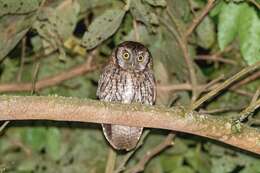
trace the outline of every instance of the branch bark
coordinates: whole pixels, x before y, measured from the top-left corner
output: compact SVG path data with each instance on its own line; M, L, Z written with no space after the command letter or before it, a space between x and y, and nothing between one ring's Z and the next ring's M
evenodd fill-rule
M0 96L0 120L44 120L67 121L75 121L97 123L103 123L118 124L132 126L140 126L172 130L178 132L182 132L202 136L229 144L245 150L260 154L260 130L242 125L241 126L241 132L237 133L232 132L232 121L222 117L213 116L202 114L180 107L169 108L154 106L147 106L136 104L129 104L107 103L93 100L50 96L49 97L29 96Z

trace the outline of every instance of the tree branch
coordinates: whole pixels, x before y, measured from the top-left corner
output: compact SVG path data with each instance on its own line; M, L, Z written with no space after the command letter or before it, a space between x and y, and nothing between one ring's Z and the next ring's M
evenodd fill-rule
M222 117L212 116L191 111L182 107L167 108L155 106L146 106L138 104L129 104L107 103L93 100L72 98L58 97L50 97L28 96L24 97L20 96L0 96L0 120L44 120L67 121L73 121L97 123L102 123L117 124L131 126L141 126L155 128L165 129L202 136L223 142L254 153L260 154L260 131L254 128L241 125L241 132L234 133L231 129L232 125L232 121Z
M186 39L188 36L189 38L189 36L198 25L202 20L214 6L214 2L217 0L208 0L207 4L206 5L202 10L199 16L194 18L192 22L188 28L185 34Z
M145 169L145 165L155 156L170 146L173 146L173 139L175 136L175 134L171 133L162 141L162 142L152 149L146 152L143 158L134 166L125 172L130 173L137 173L143 171Z
M63 82L63 81L68 80L73 78L93 71L96 69L97 69L97 65L93 65L91 64L93 57L93 52L84 63L74 67L68 70L64 70L64 71L53 76L47 77L38 81L33 85L31 82L25 83L14 83L4 84L0 84L0 93L3 92L13 92L30 91L34 89L36 91L38 91L45 88L57 85Z
M198 100L193 104L193 110L194 110L200 106L203 103L213 97L217 94L222 90L229 86L236 81L245 75L249 73L251 73L260 68L260 62L258 62L253 65L247 67L243 69L239 72L235 74L235 75L228 79L218 86L213 90L208 93Z

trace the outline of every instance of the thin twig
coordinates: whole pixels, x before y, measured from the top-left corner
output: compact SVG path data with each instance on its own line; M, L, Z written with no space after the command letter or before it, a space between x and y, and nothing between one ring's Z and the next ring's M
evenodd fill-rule
M116 161L117 154L116 153L112 147L109 147L108 152L108 157L107 161L108 159L106 166L105 173L113 173L114 171L114 169Z
M248 107L241 112L240 115L239 121L241 122L248 118L254 111L260 107L260 99L258 99L260 94L260 87L256 92L251 101L251 102Z
M255 5L259 10L260 8L260 4L254 0L247 0L250 2Z
M36 90L35 89L38 76L40 67L40 62L36 62L33 73L32 80L32 87L31 94L34 94Z
M133 25L134 31L135 39L137 42L140 41L140 35L138 29L138 24L136 20L134 18L133 21Z
M194 59L197 60L204 60L211 61L220 62L233 65L237 65L236 61L223 58L219 57L217 57L209 55L199 55Z
M145 131L142 135L142 136L135 149L127 153L122 160L117 168L114 172L115 173L119 173L125 170L126 166L126 165L129 160L134 154L143 144L145 139L148 135L150 131L151 130L145 130Z
M187 30L185 34L185 37L188 38L194 30L203 19L214 6L215 4L213 3L217 0L208 0L207 4L206 5L199 15L193 19L192 23L190 25Z
M164 85L158 85L157 88L158 91L172 91L174 92L179 91L192 90L192 88L191 84L187 83L182 83L184 84L180 84Z
M224 75L221 75L215 79L212 80L208 83L204 85L203 85L201 90L204 91L214 88L215 85L220 81L224 79Z
M236 111L234 112L240 111L244 108L239 107L235 107L233 108L229 107L225 107L223 108L219 108L208 110L199 110L199 113L208 114L214 114L227 112Z
M5 121L1 126L0 128L0 132L2 132L4 128L8 125L10 121Z
M249 66L243 69L239 72L230 78L225 81L207 94L201 98L193 104L193 109L194 109L198 108L201 104L213 97L217 94L222 90L224 89L245 75L252 72L256 70L260 67L260 62L257 62L257 63L251 66Z
M38 91L45 88L57 85L61 83L66 80L72 79L73 78L93 71L97 69L98 67L97 65L93 65L91 61L93 60L93 56L96 54L94 52L90 54L85 63L79 65L72 68L68 70L68 69L55 75L38 80L35 84L35 91ZM4 84L0 84L0 93L3 92L8 92L27 91L31 91L33 87L32 86L31 82L27 82L29 83L16 83Z
M195 101L197 97L197 80L195 71L192 60L189 55L189 52L187 47L187 43L186 39L183 38L181 33L177 33L169 24L162 19L161 20L161 21L166 27L173 35L176 39L179 44L181 49L183 53L184 59L187 65L189 73L190 79L191 84L193 85L192 90L192 100ZM175 22L177 21L173 18L175 18L172 14L172 20L175 24L176 26L176 28L178 28L177 24ZM178 30L180 31L180 29L177 29Z
M185 84L181 84L165 85L158 85L157 88L158 91L170 91L174 92L183 91L188 91L192 90L192 85L187 83L183 83ZM230 87L229 90L238 94L249 97L253 97L253 94L251 92L240 89ZM215 84L209 87L207 86L205 86L209 84L205 84L205 85L198 85L198 91L199 89L202 93L207 92L212 90L218 86L218 84Z
M24 61L26 48L26 38L25 36L22 40L21 56L20 68L19 68L17 76L17 82L20 82L21 81L21 77L23 72L24 65Z
M246 96L249 97L253 97L254 94L251 92L245 90L239 89L237 89L229 88L229 90L240 95Z
M175 134L171 133L162 141L162 142L155 147L148 151L146 153L142 159L141 157L141 160L135 166L131 168L126 171L128 173L136 173L140 172L144 170L146 164L155 156L170 146L173 146L173 139L175 136Z
M254 73L246 78L238 82L231 87L232 89L236 89L241 87L241 86L246 84L259 78L260 78L260 71L259 71L255 73Z
M42 48L39 50L33 55L29 58L29 57L24 60L24 63L27 63L36 62L36 61L41 59L45 57L50 57L48 56L52 54L56 51L55 49L51 49L51 47L47 46L49 47ZM47 50L50 49L52 50L48 51L48 53L46 53L46 49Z

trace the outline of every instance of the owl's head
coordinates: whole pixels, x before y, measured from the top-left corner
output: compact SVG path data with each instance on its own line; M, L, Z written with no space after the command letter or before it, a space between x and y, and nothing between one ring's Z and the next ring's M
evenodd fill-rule
M141 72L145 70L146 68L150 68L152 64L152 59L151 54L147 48L142 44L137 42L129 41L125 41L117 46L113 53L113 59L114 63L118 65L120 67L125 70L137 72Z

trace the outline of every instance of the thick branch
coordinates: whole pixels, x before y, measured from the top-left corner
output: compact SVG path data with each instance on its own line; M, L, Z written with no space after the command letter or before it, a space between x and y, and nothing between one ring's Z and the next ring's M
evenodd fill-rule
M164 107L152 106L145 106L134 104L126 104L106 103L92 100L60 97L47 97L29 96L25 97L17 96L0 96L0 120L41 120L70 121L74 121L98 123L105 123L118 124L132 126L141 126L154 128L167 129L175 131L188 133L206 137L216 140L256 153L260 154L260 131L254 128L243 126L241 132L234 134L231 129L232 125L232 122L222 117L212 116L187 110L182 107L176 107L169 109Z

